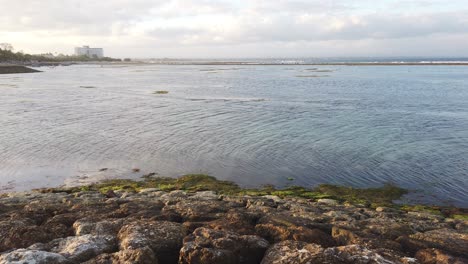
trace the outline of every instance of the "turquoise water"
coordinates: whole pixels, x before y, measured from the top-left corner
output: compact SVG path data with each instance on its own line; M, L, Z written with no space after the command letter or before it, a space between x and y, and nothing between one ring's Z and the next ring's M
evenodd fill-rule
M195 66L183 65L109 66L89 65L51 68L37 74L0 75L0 184L4 190L21 190L38 187L72 184L114 177L139 178L143 173L156 172L162 175L176 176L188 173L206 173L247 186L258 186L264 184L313 186L320 183L330 183L360 187L378 186L389 183L416 190L416 194L406 198L411 201L468 206L468 66L287 66ZM152 94L158 90L170 91L165 95ZM141 172L133 173L132 168L139 168Z

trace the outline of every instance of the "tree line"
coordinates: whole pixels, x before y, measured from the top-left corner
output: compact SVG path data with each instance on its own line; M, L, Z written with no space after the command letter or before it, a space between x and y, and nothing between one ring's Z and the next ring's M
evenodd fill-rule
M80 56L70 55L50 56L38 55L33 55L21 52L14 52L14 49L12 45L8 43L0 43L0 62L8 62L12 63L19 62L59 62L82 61L121 61L120 59L110 58L111 57L95 58L91 58L84 55Z

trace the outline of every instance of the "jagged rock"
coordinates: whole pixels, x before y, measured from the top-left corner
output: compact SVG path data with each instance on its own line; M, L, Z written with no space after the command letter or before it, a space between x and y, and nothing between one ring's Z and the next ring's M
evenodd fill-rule
M74 222L73 227L76 236L87 235L85 234L102 235L116 235L122 225L123 225L124 221L123 219L118 219L101 221L91 218L90 219L84 218L85 219L80 219Z
M333 247L325 249L316 244L310 244L298 241L283 241L271 247L267 252L261 264L302 264L317 263L340 264L391 264L395 262L389 260L376 253L358 245L353 245L337 247Z
M184 221L209 221L213 220L218 219L223 216L221 215L230 209L225 206L225 202L221 201L204 200L200 201L190 200L183 201L179 201L174 205L168 205L163 208L163 214L169 212L167 211L172 211L178 214L182 217Z
M431 248L433 249L426 249L420 250L416 253L415 257L423 264L464 264L468 263L468 259L456 257L452 256L441 250L435 249Z
M127 203L121 204L116 212L120 215L127 217L142 218L149 218L161 215L161 210L164 206L164 202L157 200L150 200L152 201L138 199L133 201L132 203Z
M264 195L263 197L257 198L252 198L247 200L247 204L246 207L248 208L256 206L259 207L268 207L275 208L277 207L277 203L272 199L265 198Z
M283 201L284 200L279 197L275 195L265 195L261 197L271 200L272 200L276 203L278 204L279 203L285 202Z
M121 228L118 234L121 250L132 250L145 247L149 247L155 254L160 263L175 263L178 257L178 253L183 243L183 239L186 235L186 231L182 224L164 221L137 221L125 225Z
M455 229L465 233L468 233L468 221L461 221L455 225Z
M78 262L83 262L103 253L109 253L115 251L117 247L116 240L114 236L105 236L83 235L84 236L69 237L55 240L50 242L51 246L51 252L58 253L73 261Z
M309 244L304 242L287 240L276 244L269 248L265 254L261 264L300 264L317 263L321 262L315 262L318 258L319 255L323 253L323 249L320 245L314 244Z
M162 195L161 198L164 202L165 200L167 204L171 204L177 201L185 200L188 196L186 192L184 191L178 190L176 190Z
M31 263L38 264L68 264L72 263L65 258L65 257L60 254L42 251L37 250L20 249L0 255L0 263L5 264L22 264Z
M399 213L402 212L398 210L393 208L387 207L378 207L374 210L377 212L382 212L395 213Z
M424 244L428 247L441 249L450 252L454 254L463 256L468 257L468 234L464 233L459 233L452 229L439 229L421 233L417 233L409 236L411 239Z
M443 220L443 217L440 215L433 214L428 212L413 212L411 211L406 214L409 216L417 219L430 220L435 220L439 221Z
M220 230L235 232L241 234L255 234L255 225L260 216L259 214L237 209L232 209L226 213L224 217L218 220L213 221L208 224L209 227L213 229Z
M191 196L189 198L193 200L218 200L219 197L215 192L211 191L200 191L202 192L197 192Z
M100 255L93 259L83 263L85 264L112 264L117 263L140 264L157 264L159 263L153 251L148 247L145 247L132 250L124 250L111 254L104 254Z
M23 219L23 220L5 221L0 222L0 253L9 249L20 248L24 248L29 246L35 243L43 242L44 243L56 238L63 236L64 230L59 228L54 230L34 225L31 221L27 219Z
M268 241L258 236L248 235L241 235L231 232L222 231L205 228L198 228L190 235L184 239L184 245L180 252L179 264L209 264L213 263L222 264L252 264L259 263L269 245Z
M184 259L192 264L198 261L225 263L240 261L238 255L247 255L238 247L245 248L248 240L261 241L257 235L274 242L290 239L300 250L289 254L305 254L319 263L349 263L355 255L357 264L366 257L373 261L379 256L387 261L416 264L417 260L410 258L417 253L419 259L433 263L434 259L439 261L466 261L467 231L468 222L461 219L443 218L443 215L431 215L405 212L388 208L373 209L352 205L330 204L314 202L309 199L287 197L283 199L273 196L218 196L211 192L188 194L182 191L167 193L153 189L137 193L129 193L127 198L107 198L99 192L61 193L28 193L0 195L0 251L4 255L13 252L30 255L36 252L47 252L59 254L58 248L60 243L69 245L69 261L80 262L90 258L89 263L129 263L133 262L150 263L177 263L181 246L185 248ZM83 252L79 248L99 244L95 241L77 241L87 237L100 238L108 236L113 240L114 249ZM196 233L202 227L211 231L204 234L192 235L182 242L188 231ZM301 242L312 246L297 246ZM27 253L15 249L26 248ZM221 237L216 237L215 233L220 231ZM234 234L235 239L225 234ZM353 248L357 243L361 248ZM114 238L118 233L120 240ZM79 237L68 238L74 234ZM123 192L115 191L118 196Z
M347 245L349 246L344 246L325 249L323 254L324 256L324 260L326 260L321 263L334 263L373 264L391 264L396 262L387 259L378 254L377 253L359 245Z
M406 235L414 233L412 229L408 224L396 223L396 222L383 219L374 219L362 222L363 229L371 234L375 234L381 237L388 239L395 239L403 235Z
M319 244L326 247L334 246L335 242L330 235L316 228L312 229L300 225L300 219L289 217L282 215L271 215L260 219L258 224L255 227L256 232L272 242L277 242L287 240L293 240Z
M318 199L317 202L323 204L330 205L335 206L333 205L337 205L340 203L336 200L332 199Z
M157 188L146 188L139 190L140 195L141 194L148 193L160 192L161 191Z
M333 227L332 230L332 236L337 243L337 244L341 246L359 243L361 239L353 232L352 231L337 227Z
M192 233L194 231L198 228L203 227L209 225L211 228L212 224L213 223L203 222L193 222L187 221L189 222L184 222L182 225L184 226L188 233ZM218 220L214 222L221 221L219 220ZM212 227L214 229L218 229L213 227ZM223 228L218 228L221 229Z

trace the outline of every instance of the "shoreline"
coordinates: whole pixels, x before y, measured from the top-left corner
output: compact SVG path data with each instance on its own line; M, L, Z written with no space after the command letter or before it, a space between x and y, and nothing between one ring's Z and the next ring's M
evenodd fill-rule
M190 62L186 63L182 62L169 62L147 63L143 62L142 64L155 65L181 65L185 66L189 65L194 66L468 66L468 62L466 63L413 63L409 62L399 63L390 63L384 62L370 63L364 62L366 63L295 63L297 64L289 63L259 63L237 62L210 62L202 63Z
M286 189L277 189L270 185L260 189L243 189L231 182L221 181L206 175L187 175L176 179L155 177L148 174L143 181L121 180L110 180L90 185L68 188L37 189L33 192L0 194L0 263L27 263L34 260L38 263L126 263L259 263L264 264L289 263L430 263L434 259L445 259L447 263L466 263L468 256L466 249L468 242L468 219L466 210L458 217L415 207L395 207L391 201L403 194L405 190L392 186L370 189L355 189L330 185L323 185L313 190L297 187Z
M57 66L88 65L122 65L143 66L154 65L177 66L468 66L468 62L327 62L305 63L264 63L260 62L228 61L191 61L177 60L159 61L151 62L134 60L136 61L124 62L94 61L72 61L56 62L52 61L36 62L27 62L19 64L4 64L0 63L0 67L23 67L30 66L34 67Z
M22 65L4 65L0 64L0 74L8 74L27 73L33 73L42 72Z

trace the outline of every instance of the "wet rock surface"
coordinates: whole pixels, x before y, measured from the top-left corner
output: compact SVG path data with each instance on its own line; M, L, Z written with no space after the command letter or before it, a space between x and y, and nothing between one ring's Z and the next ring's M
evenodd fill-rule
M188 263L341 263L467 263L468 233L466 219L452 219L426 213L407 212L387 207L372 208L358 205L343 204L336 200L317 200L301 198L281 198L277 196L241 196L219 195L212 191L196 192L173 191L165 192L155 188L148 188L138 192L108 192L44 193L34 192L0 195L0 263Z

